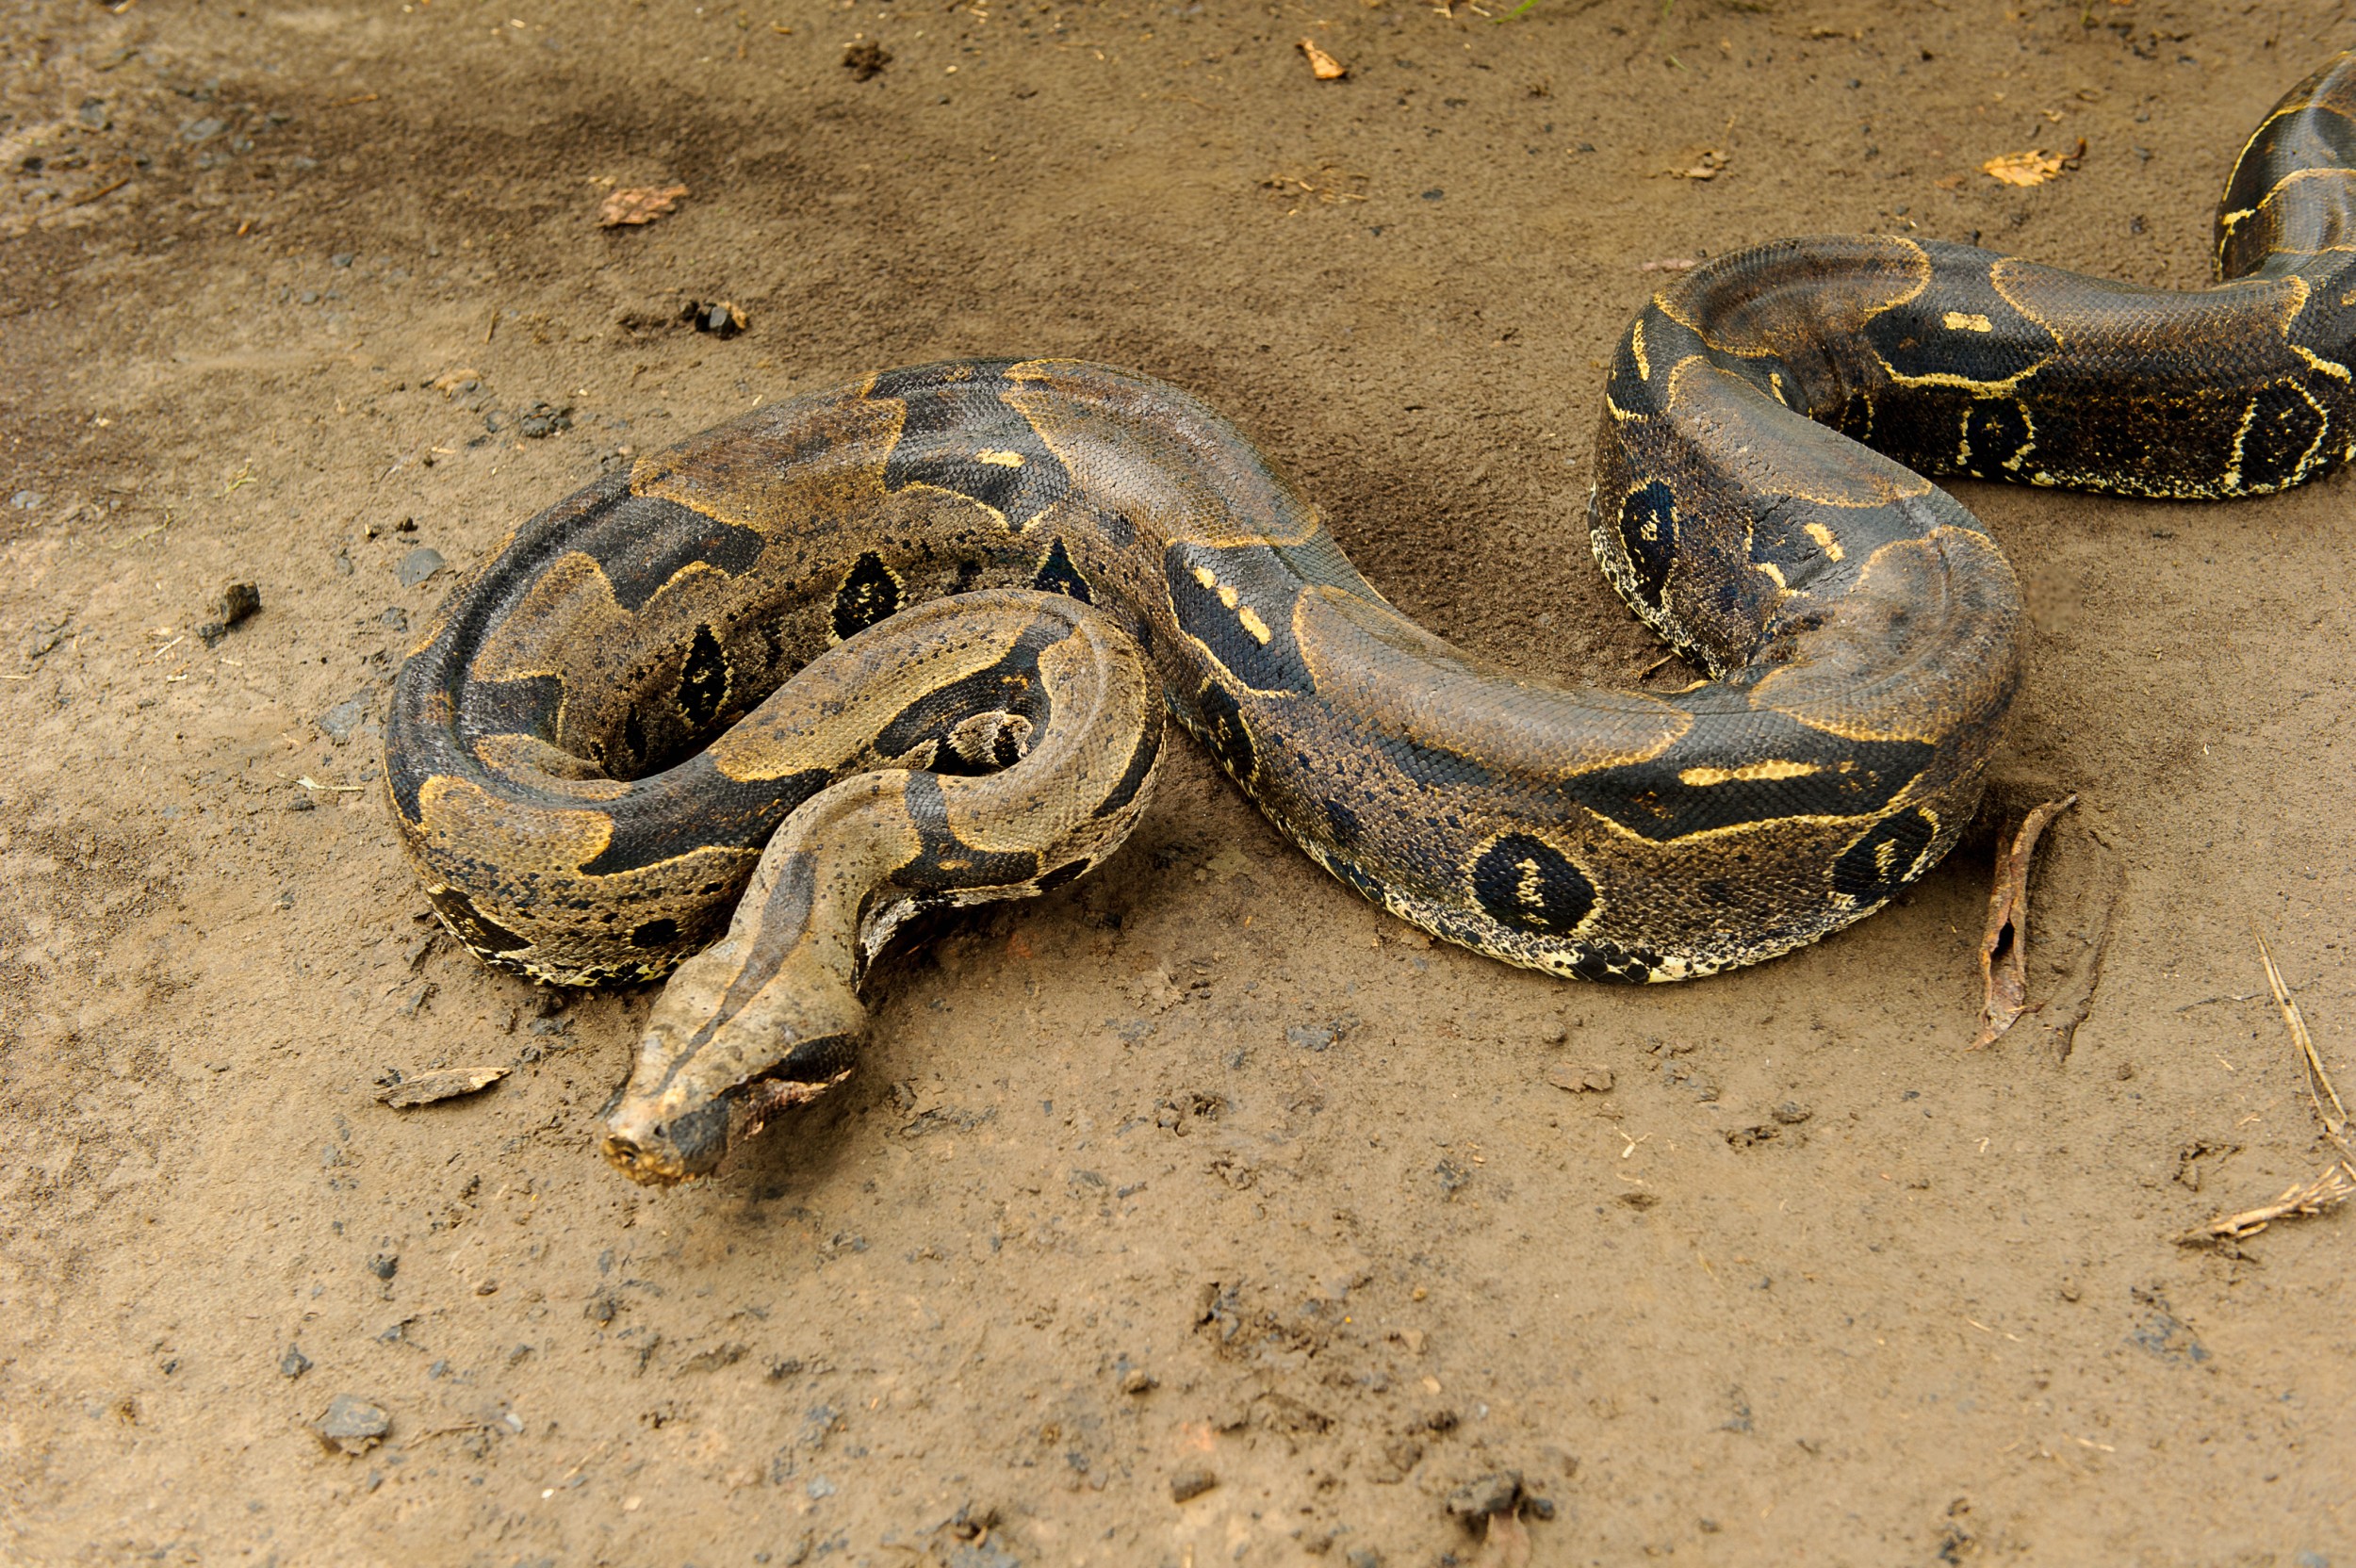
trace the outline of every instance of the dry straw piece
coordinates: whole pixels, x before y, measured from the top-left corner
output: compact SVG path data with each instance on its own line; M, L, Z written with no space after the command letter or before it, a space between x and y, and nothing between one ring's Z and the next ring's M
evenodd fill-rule
M2246 1211L2216 1218L2175 1238L2182 1244L2199 1245L2255 1236L2275 1220L2323 1214L2356 1195L2356 1154L2347 1138L2348 1118L2296 1001L2292 998L2264 936L2254 934L2272 996L2299 1052L2310 1102L2325 1137L2338 1152L2339 1157L2313 1178L2286 1189L2272 1201Z

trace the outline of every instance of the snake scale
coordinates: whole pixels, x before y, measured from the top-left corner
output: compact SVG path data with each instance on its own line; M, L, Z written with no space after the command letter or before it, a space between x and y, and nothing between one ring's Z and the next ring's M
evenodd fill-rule
M1317 864L1408 923L1500 960L1596 981L1672 981L1772 957L1864 916L1939 858L1966 825L2021 679L2024 612L2014 573L1985 528L1932 481L1947 474L2186 499L2263 494L2306 481L2356 453L2356 61L2342 56L2282 100L2237 160L2217 223L2217 286L2177 293L2107 282L1960 245L1892 237L1792 238L1718 256L1664 285L1628 331L1609 369L1590 511L1594 553L1635 612L1710 678L1676 694L1570 689L1488 665L1410 622L1358 574L1307 499L1229 422L1177 388L1105 367L1057 360L963 362L893 370L722 424L590 486L525 523L427 629L399 675L386 731L388 793L402 838L448 929L489 962L564 985L674 977L647 1021L631 1078L609 1111L606 1154L642 1182L707 1173L731 1143L845 1073L865 1021L856 992L866 963L914 910L1042 892L1114 850L1147 802L1166 710Z

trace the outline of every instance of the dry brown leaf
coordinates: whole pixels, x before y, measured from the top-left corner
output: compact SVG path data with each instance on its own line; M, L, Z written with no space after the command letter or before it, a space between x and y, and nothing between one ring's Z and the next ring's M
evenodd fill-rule
M2081 138L2072 152L2050 154L2036 149L1991 158L1982 165L1982 172L2001 184L2018 188L2032 188L2051 181L2066 171L2076 167L2086 153L2086 141Z
M1979 1030L1969 1049L1977 1050L2001 1037L2025 1010L2025 971L2028 926L2027 880L2037 841L2052 820L2077 801L2074 793L2061 800L2040 804L2027 813L2007 849L2001 849L1981 950L1985 994Z
M674 210L679 199L687 195L687 188L681 185L660 188L632 188L614 190L608 195L600 205L598 222L604 227L647 224Z
M411 1108L477 1092L507 1075L510 1068L450 1068L422 1073L389 1086L378 1095L381 1102L395 1109Z
M1315 78L1321 81L1341 79L1347 75L1347 68L1310 39L1302 38L1298 46L1309 61Z

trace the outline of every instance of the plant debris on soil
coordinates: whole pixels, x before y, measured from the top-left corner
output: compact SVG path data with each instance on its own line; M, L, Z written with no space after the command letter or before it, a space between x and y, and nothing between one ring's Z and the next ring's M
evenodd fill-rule
M2270 105L2345 40L2326 8L2232 3L1360 4L1321 11L850 0L823 9L25 4L0 17L0 1560L10 1563L1127 1564L2349 1562L2350 1233L2319 1085L2345 1078L2355 1028L2349 481L2209 507L1955 482L2021 577L2032 650L1991 804L1954 855L1858 926L1774 962L1679 987L1591 988L1502 966L1414 933L1309 863L1181 736L1134 840L1091 875L1023 903L940 914L877 960L857 1070L681 1189L641 1190L600 1158L600 1109L629 1070L651 990L554 991L488 969L442 934L387 819L382 723L392 676L450 592L536 513L712 424L901 366L981 354L1097 358L1173 381L1236 422L1296 482L1375 586L1468 657L1542 679L1622 685L1662 655L1596 573L1585 532L1595 428L1620 335L1666 273L1786 234L1872 233L1959 242L2164 289L2205 281L2217 184ZM2076 790L2043 842L2012 1035L1974 1054L1990 864L2014 810ZM749 475L708 557L815 502ZM1985 159L2086 142L2070 177L2001 185ZM2262 928L2312 1055L2251 972L2250 928ZM504 1070L494 1086L404 1110L378 1098Z

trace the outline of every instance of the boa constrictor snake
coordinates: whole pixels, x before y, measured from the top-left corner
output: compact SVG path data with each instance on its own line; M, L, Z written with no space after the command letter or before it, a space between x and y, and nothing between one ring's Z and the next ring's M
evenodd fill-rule
M489 962L565 986L674 976L647 1021L631 1078L608 1112L607 1155L641 1182L707 1173L732 1142L843 1075L865 1026L856 987L892 929L916 909L1039 893L1082 874L1118 846L1147 801L1167 708L1286 835L1331 873L1408 923L1503 961L1598 981L1671 981L1769 958L1873 912L1951 847L1972 811L2021 678L2024 611L2012 569L1984 527L1931 480L1948 474L2173 498L2250 496L2297 484L2356 454L2356 57L2341 57L2282 100L2244 149L2217 220L2217 286L2178 293L2120 285L1945 242L1883 237L1786 239L1717 257L1663 286L1625 335L1609 372L1590 513L1595 555L1635 612L1710 678L1677 694L1569 689L1484 664L1406 619L1354 570L1313 507L1230 423L1172 386L1100 366L1052 360L926 365L761 410L637 462L529 520L445 607L400 672L386 730L386 784L402 838L448 929Z

